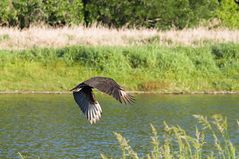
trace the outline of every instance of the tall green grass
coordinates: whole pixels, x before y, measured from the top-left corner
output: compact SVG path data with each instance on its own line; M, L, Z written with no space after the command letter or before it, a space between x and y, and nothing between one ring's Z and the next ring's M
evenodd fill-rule
M75 46L57 49L51 48L36 48L28 50L16 51L10 51L0 50L0 90L67 90L79 82L93 76L99 75L112 77L129 90L158 91L167 92L184 91L182 92L199 91L239 91L239 44L226 43L228 44L209 44L202 47L177 46L173 47L154 45L119 47L101 46Z
M120 148L122 152L122 159L130 158L135 159L143 158L152 159L200 159L204 158L211 159L235 159L239 157L238 149L231 141L228 129L227 123L227 119L222 116L218 114L214 115L209 119L206 117L199 115L193 115L197 120L198 125L195 130L195 134L190 135L183 129L179 126L170 126L165 121L163 131L160 132L162 133L158 133L155 127L151 123L152 134L151 138L152 148L150 152L144 156L140 155L132 149L128 142L122 135L118 133L114 133L119 143ZM212 138L213 143L207 142L205 138ZM108 159L107 155L101 154L102 159Z

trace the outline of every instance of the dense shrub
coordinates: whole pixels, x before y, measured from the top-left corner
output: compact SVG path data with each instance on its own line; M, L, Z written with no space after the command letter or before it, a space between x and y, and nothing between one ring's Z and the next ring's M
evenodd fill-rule
M179 29L196 26L203 22L213 19L219 19L221 23L220 25L235 28L239 28L239 9L238 0L199 0L201 1L193 0L147 0L100 0L96 1L90 0L2 0L0 3L0 25L5 26L18 26L21 28L28 27L32 24L41 22L53 26L59 26L83 23L87 26L94 24L98 24L116 28L127 27L140 27L164 29L168 29L173 27Z
M48 24L52 26L60 26L64 25L77 24L81 23L83 19L82 10L83 6L82 5L81 0L68 0L70 1L62 0L28 0L30 1L24 0L4 0L0 2L0 25L5 26L19 26L21 29L30 26L30 24L37 23L44 23Z
M43 1L43 11L45 14L46 20L45 18L45 23L47 23L54 26L59 25L64 25L69 24L67 25L73 24L77 24L81 23L83 19L82 10L82 5L81 0L73 0L69 1L65 0L45 0L47 1Z
M230 0L221 0L220 4L217 11L216 10L216 14L215 12L217 18L220 19L223 25L230 28L239 28L239 0L238 2L235 0L236 1Z

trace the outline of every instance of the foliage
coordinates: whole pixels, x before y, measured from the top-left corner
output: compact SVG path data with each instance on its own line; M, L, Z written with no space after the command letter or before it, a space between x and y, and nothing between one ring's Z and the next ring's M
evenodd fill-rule
M15 23L19 25L20 28L29 27L30 25L30 23L35 22L41 21L43 18L43 16L41 10L41 2L38 0L32 0L28 1L22 0L14 0L12 3L12 9L15 10L16 14L16 17L17 21Z
M160 7L155 8L155 12L157 9L159 13L157 13L159 19L156 25L159 28L165 29L164 28L168 29L172 27L177 27L175 28L181 29L190 25L191 18L193 15L193 13L189 6L189 1L187 0L181 0L177 1L171 0L167 0L166 3L162 0L163 1L156 1L157 5ZM163 8L159 10L157 8ZM155 13L151 14L154 15L154 14Z
M199 0L201 1L195 0L190 0L189 3L190 7L192 10L193 11L193 15L191 19L191 23L195 25L199 24L201 21L205 20L209 20L215 18L215 13L218 7L219 3L219 1L217 0Z
M0 90L67 90L80 81L96 75L109 76L115 79L125 87L130 90L173 92L178 91L184 92L197 91L239 91L239 71L239 44L227 44L217 44L194 48L190 47L175 46L170 48L152 44L143 46L114 47L96 46L75 46L58 49L46 48L36 48L28 50L16 51L0 51Z
M203 3L195 3L199 5L190 6L191 1L187 0L182 0L178 1L170 0L165 1L165 0L150 0L120 1L117 0L111 1L104 0L106 1L92 1L89 5L90 7L88 8L92 14L93 19L94 19L99 23L108 25L109 27L113 26L118 28L123 26L134 27L142 27L164 29L168 29L172 27L175 27L179 29L190 26L192 22L196 23L195 19L207 18L207 16L202 16L201 13L196 13L200 11L196 9L199 6L203 6L206 8ZM209 7L210 1L206 9L212 9ZM196 18L194 17L200 15L200 17ZM193 13L195 8L195 14Z
M44 23L48 24L52 26L58 26L65 25L78 24L83 21L82 20L83 17L81 13L82 11L83 6L82 5L81 0L66 0L28 0L30 1L22 0L4 0L0 2L1 9L2 8L0 11L0 24L4 26L18 26L22 29L28 27L32 24L37 23Z
M75 0L71 1L61 0L46 0L48 1L43 1L43 12L45 13L45 17L46 17L45 23L47 23L54 26L61 25L63 25L78 24L82 22L82 17L83 19L82 12L82 5L81 0Z
M234 159L239 157L236 147L231 141L229 131L228 133L227 119L219 114L215 114L209 120L207 117L200 115L194 115L195 119L197 120L197 124L194 135L189 135L184 129L179 126L171 126L165 122L164 123L163 131L157 132L156 128L151 124L152 135L151 139L152 147L152 151L145 155L140 158L157 159L169 159L178 158L187 159L191 159L212 158L210 159L219 158L229 158ZM119 143L122 154L122 159L130 158L137 159L139 158L137 152L134 151L129 144L129 143L122 135L118 133L114 133ZM211 142L206 142L204 138L211 138L214 140ZM107 159L106 155L101 154L102 158Z
M216 13L217 18L221 20L223 25L230 28L239 28L239 7L238 3L234 3L237 1L227 0L221 0L220 4Z
M0 3L1 10L0 11L0 25L7 26L18 26L21 28L29 27L32 23L45 23L52 26L61 26L66 25L79 24L84 22L86 26L89 26L96 23L98 24L116 28L127 27L139 27L163 29L175 28L180 29L197 26L202 22L209 21L213 19L219 19L221 22L221 26L226 26L232 28L239 28L239 23L238 4L237 0L202 0L198 1L194 0L132 0L126 0L122 1L116 0L101 0L97 1L83 0L8 0L2 0Z
M0 26L15 26L16 24L17 18L17 14L15 10L13 9L13 5L11 4L9 0L2 0L0 3Z

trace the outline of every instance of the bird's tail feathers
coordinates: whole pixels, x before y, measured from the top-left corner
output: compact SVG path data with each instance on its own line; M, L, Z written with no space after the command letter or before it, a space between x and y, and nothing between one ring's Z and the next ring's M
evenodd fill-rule
M92 124L96 123L101 117L102 111L101 107L97 101L95 104L90 104L88 108L85 112L84 114L86 115L88 121Z

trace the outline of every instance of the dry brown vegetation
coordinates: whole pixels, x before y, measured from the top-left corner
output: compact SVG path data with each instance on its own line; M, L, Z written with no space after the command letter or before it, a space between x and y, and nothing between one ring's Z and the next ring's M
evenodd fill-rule
M139 44L139 45L143 44L152 43L166 45L199 45L203 44L208 41L217 42L230 42L239 43L239 30L217 29L211 30L203 27L192 29L179 30L159 31L151 29L109 29L101 27L97 27L85 28L83 26L73 27L51 28L45 26L39 27L33 27L21 31L16 28L0 28L0 49L5 49L9 50L16 49L22 49L36 47L62 47L72 45L92 45L121 46L125 46Z
M37 27L32 27L29 29L23 30L21 31L16 28L0 28L0 49L21 49L30 48L35 46L40 47L62 47L72 45L99 45L114 46L118 45L123 46L131 44L135 41L146 39L157 35L157 30L132 30L124 29L118 30L114 29L98 28L94 27L90 28L85 28L80 26L78 27L65 27L59 28Z

